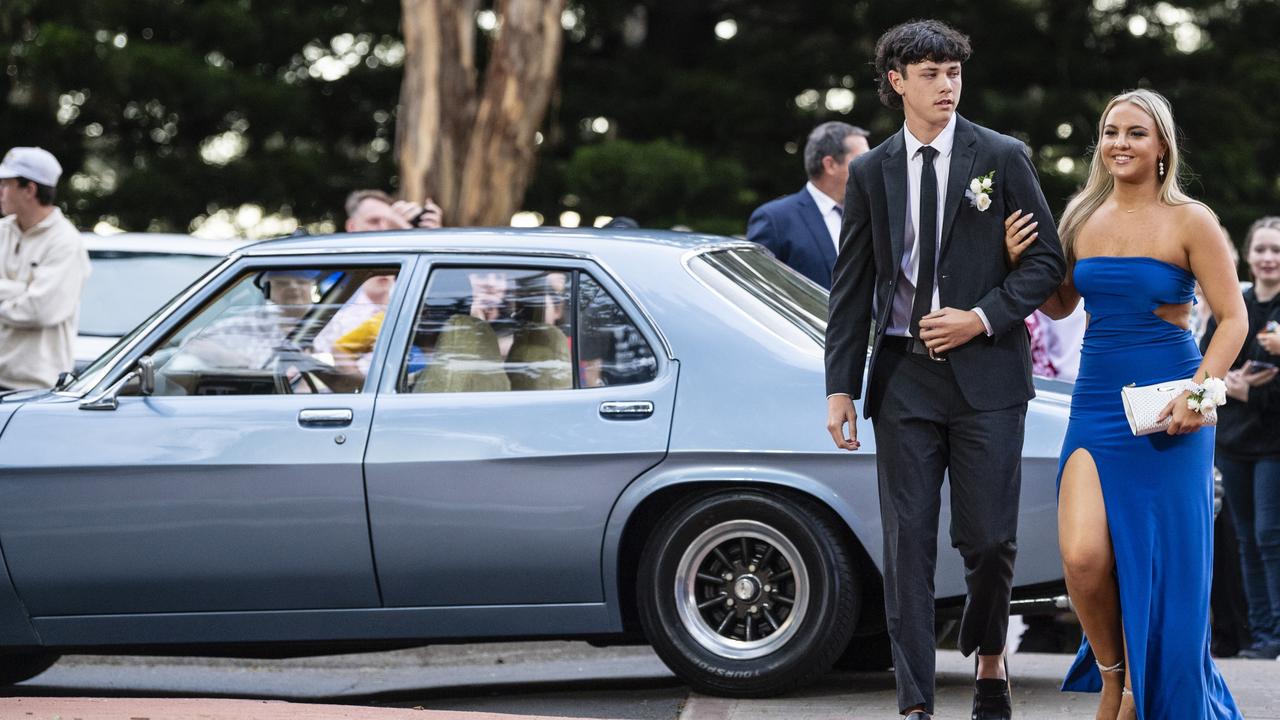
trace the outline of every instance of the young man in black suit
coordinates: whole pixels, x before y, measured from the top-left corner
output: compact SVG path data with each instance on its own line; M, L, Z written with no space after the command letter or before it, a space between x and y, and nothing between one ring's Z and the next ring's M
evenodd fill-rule
M951 481L952 542L964 559L968 592L958 638L962 653L978 653L973 717L979 720L1012 717L1003 657L1016 547L1021 453L1027 401L1034 395L1025 318L1048 298L1064 278L1065 264L1052 219L1024 144L970 122L956 114L962 86L961 68L972 52L967 37L941 22L925 20L892 27L877 43L875 63L883 104L904 110L904 128L852 163L845 198L840 249L834 271L826 344L828 428L838 447L853 451L859 447L853 398L861 397L865 368L869 368L863 408L875 431L884 540L885 601L898 688L899 710L911 720L926 720L933 713L935 658L933 583L941 490L945 472ZM1012 270L1006 261L1003 217L1018 208L1032 211L1040 235ZM876 323L870 362L865 362L873 318Z

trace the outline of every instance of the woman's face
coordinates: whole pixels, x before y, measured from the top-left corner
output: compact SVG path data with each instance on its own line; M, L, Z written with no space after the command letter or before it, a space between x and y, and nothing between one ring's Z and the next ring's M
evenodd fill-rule
M1133 103L1123 102L1114 106L1106 116L1099 145L1099 149L1106 169L1117 181L1140 182L1150 179L1158 180L1157 169L1158 161L1165 154L1166 149L1157 132L1154 119Z
M1255 281L1270 284L1280 284L1280 229L1270 228L1263 228L1254 232L1246 259Z

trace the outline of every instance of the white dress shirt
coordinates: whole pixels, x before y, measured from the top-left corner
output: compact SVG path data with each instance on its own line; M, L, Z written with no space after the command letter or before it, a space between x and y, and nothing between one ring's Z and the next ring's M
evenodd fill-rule
M900 336L910 336L910 317L913 305L920 263L916 233L919 223L921 178L924 164L920 149L926 145L914 136L904 122L903 132L907 156L908 182L907 213L904 235L904 252L900 268L904 281L900 280L893 299L886 334ZM957 116L953 113L946 127L928 145L939 153L933 162L938 196L937 203L934 274L933 293L930 312L940 309L940 256L942 248L943 219L945 214L951 155L953 150ZM981 308L974 308L982 323L986 334L991 336L990 324Z
M886 333L890 335L909 336L910 318L918 279L920 256L918 250L917 229L920 225L920 193L923 159L920 149L926 145L914 136L904 122L903 131L907 161L908 189L906 207L907 216L904 231L904 251L900 268L902 275L894 295ZM937 208L935 247L940 257L942 229L950 162L957 120L954 112L949 123L929 145L939 153L933 162L936 179ZM930 312L941 307L938 288L937 256L935 258L935 275Z
M818 188L811 181L806 183L805 188L812 197L824 221L834 246L839 250L839 234L842 221L842 213L838 208L838 203Z

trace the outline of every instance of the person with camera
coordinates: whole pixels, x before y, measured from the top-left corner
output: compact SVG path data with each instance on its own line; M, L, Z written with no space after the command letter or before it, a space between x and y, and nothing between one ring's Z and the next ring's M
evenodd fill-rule
M433 229L442 227L442 209L429 198L422 204L403 200L396 200L383 191L365 189L352 191L348 196L344 205L347 216L344 227L347 232L362 232L407 229Z
M1239 652L1240 658L1275 659L1280 656L1280 434L1275 431L1280 422L1280 384L1276 380L1280 356L1280 217L1264 217L1252 225L1244 243L1244 255L1255 284L1243 293L1249 320L1249 333L1243 348L1225 379L1229 402L1220 409L1216 446L1216 464L1222 474L1227 503L1236 527L1253 645ZM1207 346L1218 326L1211 318L1202 345Z

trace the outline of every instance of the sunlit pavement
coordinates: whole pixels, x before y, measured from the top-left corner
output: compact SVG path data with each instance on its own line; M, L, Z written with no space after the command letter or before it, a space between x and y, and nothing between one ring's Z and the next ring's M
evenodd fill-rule
M232 720L349 720L508 720L559 717L625 720L823 720L895 717L893 681L890 673L832 673L815 685L777 699L735 700L694 695L668 672L647 647L593 648L583 643L541 642L433 647L395 652L279 661L256 661L185 658L68 658L43 675L16 688L15 697L0 698L0 720ZM1031 720L1092 717L1097 696L1061 693L1057 685L1071 658L1064 655L1015 654L1011 660L1016 717ZM1280 720L1280 662L1229 660L1218 663L1248 720ZM968 718L972 688L972 660L946 650L938 654L938 719Z

